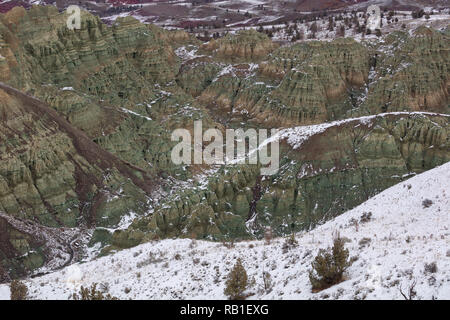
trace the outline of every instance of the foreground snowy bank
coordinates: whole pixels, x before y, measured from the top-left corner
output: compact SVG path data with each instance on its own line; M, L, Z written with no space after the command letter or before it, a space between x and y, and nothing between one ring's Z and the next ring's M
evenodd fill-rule
M412 178L388 189L354 209L311 231L296 235L298 246L289 250L283 250L284 239L275 239L269 245L262 241L240 242L230 249L220 243L185 240L167 240L149 243L83 264L74 265L54 273L25 281L32 299L66 299L81 285L87 286L95 282L107 287L112 295L122 299L224 299L225 278L240 256L247 271L251 285L247 292L254 294L248 299L404 299L399 290L406 292L413 285L417 299L450 299L450 162L439 167ZM319 293L312 293L308 277L311 262L320 248L326 248L332 244L332 236L338 230L342 237L348 238L346 244L351 256L359 257L349 269L345 281ZM264 290L263 271L270 274L273 286L272 290ZM9 286L0 284L0 299L9 299ZM425 266L436 262L437 271Z

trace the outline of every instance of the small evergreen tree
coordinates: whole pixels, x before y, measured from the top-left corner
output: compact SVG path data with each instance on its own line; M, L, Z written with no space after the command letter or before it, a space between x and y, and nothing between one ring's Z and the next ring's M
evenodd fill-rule
M74 293L71 297L75 300L118 300L118 298L112 296L108 293L105 293L99 290L97 290L97 283L93 283L90 288L86 288L82 286L81 287L79 293Z
M28 296L28 289L26 285L25 284L18 280L13 280L10 284L10 299L13 300L27 300Z
M334 23L333 18L331 15L329 18L328 27L328 31L333 31L334 29Z
M297 34L297 39L300 40L304 40L305 38L305 33L303 28L299 29L299 30Z
M337 235L334 240L333 248L326 250L320 249L318 254L312 263L312 270L309 271L309 276L313 291L318 291L323 290L343 281L343 275L346 270L353 262L349 259L349 251L344 248L344 240Z
M412 16L414 19L418 19L422 18L425 14L424 10L422 9L418 10L420 11L414 11L412 12Z
M343 25L341 25L338 30L337 32L337 36L340 37L345 37L345 26Z
M313 22L315 23L312 23L310 27L310 31L315 34L316 32L317 34L319 27L318 29L318 25L317 22Z
M240 258L239 257L236 263L232 270L229 274L226 283L226 287L224 291L225 295L229 297L232 300L240 300L244 299L244 291L246 290L248 281L246 270L243 266Z

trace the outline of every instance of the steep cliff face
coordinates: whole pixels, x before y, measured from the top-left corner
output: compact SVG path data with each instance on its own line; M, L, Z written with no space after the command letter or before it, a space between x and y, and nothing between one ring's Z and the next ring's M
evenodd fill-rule
M210 86L205 89L199 100L204 104L215 107L228 114L230 119L234 121L246 120L260 126L273 127L314 124L341 118L350 110L354 108L356 96L362 92L368 80L371 61L369 49L351 39L340 39L332 42L325 42L313 41L281 48L274 51L258 64L250 63L245 68L242 64L224 65ZM238 41L240 35L236 35L234 41ZM248 69L254 72L241 72Z
M349 98L353 91L361 90L367 81L370 68L369 52L364 46L351 39L339 39L330 43L314 41L280 49L272 58L261 66L261 76L268 76L275 75L282 78L280 83L261 104L259 111L261 115L259 121L263 121L270 113L275 113L277 120L289 125L318 123L341 118L345 112L353 107Z
M201 51L211 54L218 59L233 62L251 62L260 60L266 58L268 54L279 46L273 43L267 35L255 31L252 29L250 30L244 30L235 35L229 34L222 38L217 40L214 39L201 46Z
M310 41L280 48L255 63L248 63L246 68L256 72L251 73L239 72L243 64L222 64L217 76L198 98L201 103L225 113L230 121L246 121L258 126L272 127L306 125L350 117L394 111L429 111L443 113L448 113L448 60L449 43L447 34L423 27L417 30L411 35L405 32L397 32L376 43L359 43L349 38L335 40L330 42ZM236 35L233 40L238 41L240 35Z
M62 86L77 83L79 89L92 92L106 100L118 102L122 91L126 88L132 102L140 98L148 82L161 83L171 80L176 69L173 50L163 39L162 35L152 32L150 28L129 17L120 19L111 27L104 25L99 18L83 12L80 30L70 31L66 26L67 15L59 12L53 7L35 7L27 12L22 7L17 7L2 17L2 34L18 57L9 64L19 63L20 74L11 75L12 79L5 79L16 86L27 90L26 82L33 83L37 82ZM134 88L126 84L127 72L136 73L135 67L140 67L144 70L138 76L144 82L142 86ZM117 87L121 82L123 87ZM104 83L108 78L110 82Z
M382 112L423 110L444 113L449 113L449 73L450 69L449 50L449 40L448 35L425 27L421 27L413 32L411 37L404 33L396 33L388 36L378 48L374 58L374 78L369 87L366 101L362 105L362 109L371 114Z

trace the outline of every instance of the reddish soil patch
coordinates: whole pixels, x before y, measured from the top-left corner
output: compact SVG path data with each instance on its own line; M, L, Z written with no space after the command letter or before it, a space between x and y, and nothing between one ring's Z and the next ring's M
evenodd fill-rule
M17 6L21 6L27 9L31 7L31 5L25 1L16 0L18 1L13 0L13 1L2 3L0 3L0 13L5 13Z

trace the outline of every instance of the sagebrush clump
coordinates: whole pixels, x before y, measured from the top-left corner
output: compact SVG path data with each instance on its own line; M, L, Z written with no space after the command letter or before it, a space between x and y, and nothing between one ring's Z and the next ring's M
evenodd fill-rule
M81 287L79 293L74 293L72 296L73 300L118 300L118 298L112 296L108 293L97 290L97 283L93 283L90 288L86 288L82 286Z
M293 232L290 237L286 238L285 242L284 242L282 247L283 253L285 253L289 250L294 248L298 246L298 243L295 237L295 235Z
M229 274L226 281L226 287L224 291L225 295L229 297L232 300L241 300L245 298L244 293L247 288L248 280L247 274L245 269L243 266L240 258L238 258L235 265Z
M18 280L13 280L10 284L10 299L13 300L27 300L28 296L28 289L26 285L25 284Z
M425 199L425 201L424 199L422 203L423 207L424 208L428 208L432 206L433 205L433 201L429 199Z
M335 237L333 247L326 250L324 249L320 249L318 254L312 263L312 270L309 271L309 277L313 291L320 291L330 287L343 281L343 276L348 267L352 264L352 260L349 260L349 251L344 246L345 242L340 236Z
M425 263L424 268L424 272L427 273L436 273L438 270L436 262L433 262L429 263Z

